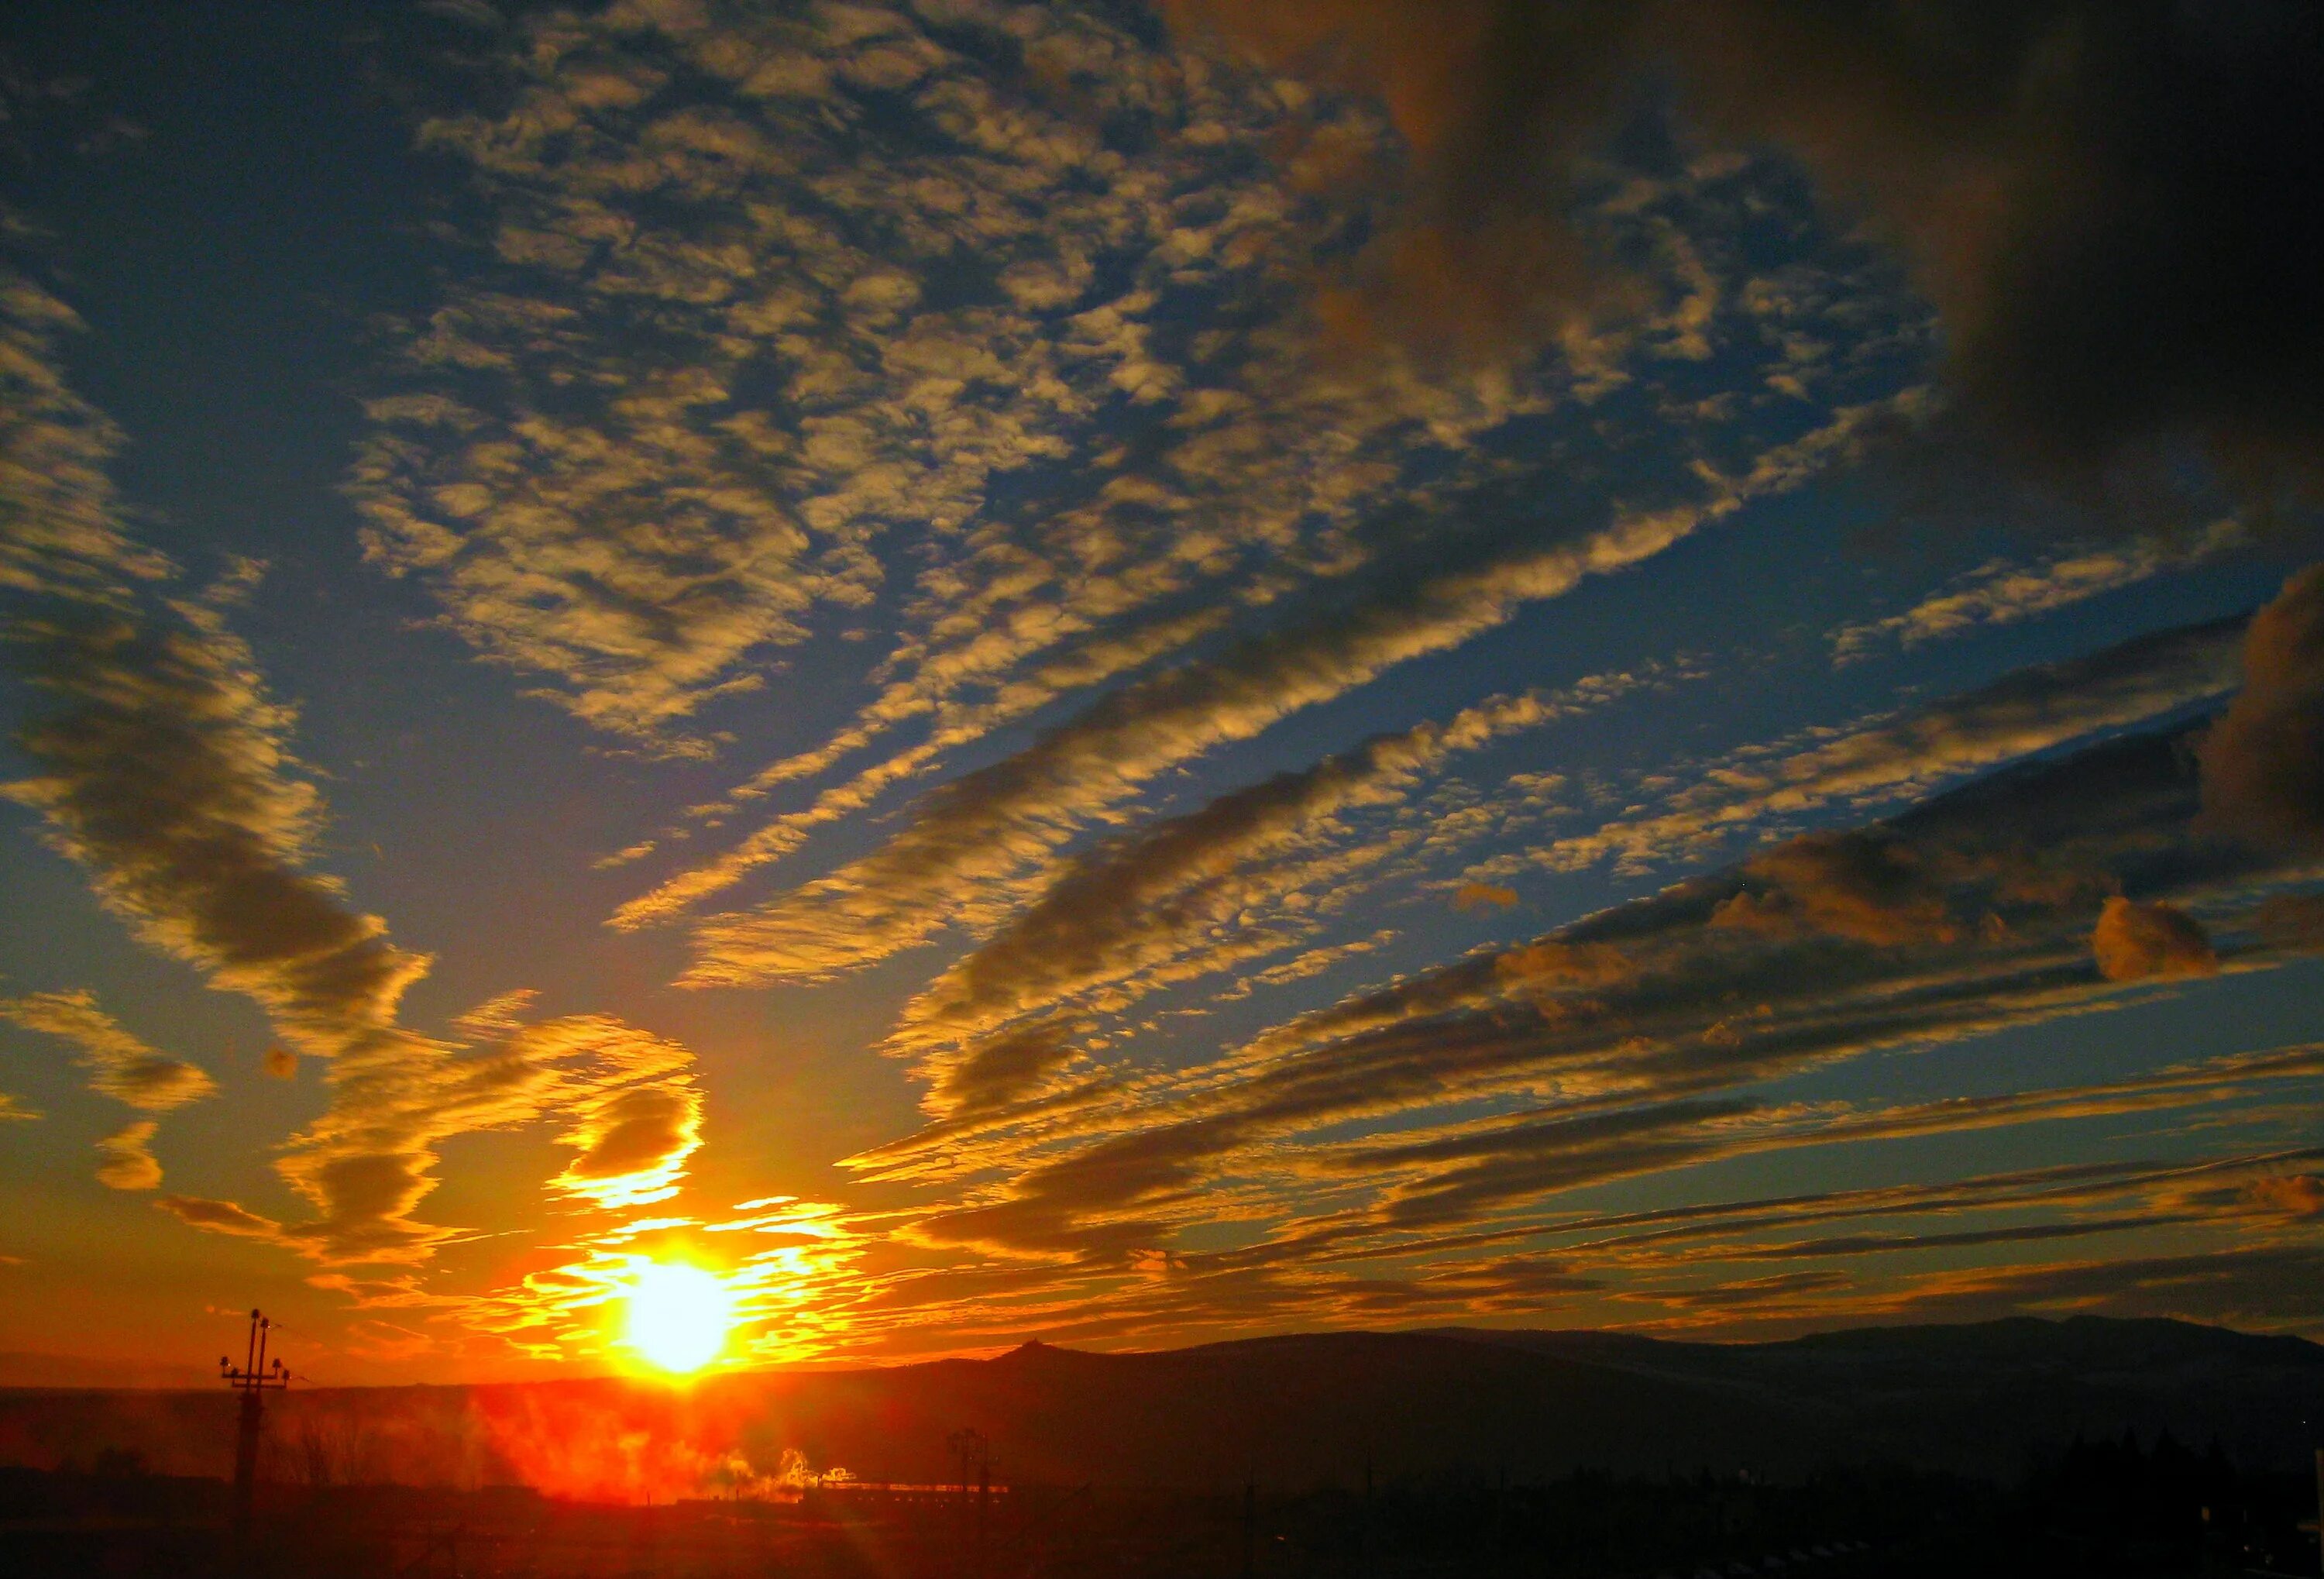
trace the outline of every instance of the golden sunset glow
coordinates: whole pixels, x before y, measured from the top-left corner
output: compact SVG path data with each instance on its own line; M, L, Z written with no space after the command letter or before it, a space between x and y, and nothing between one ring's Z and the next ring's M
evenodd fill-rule
M697 1371L717 1357L724 1347L733 1318L733 1297L724 1284L715 1273L684 1263L650 1263L641 1269L629 1292L625 1342L653 1367L678 1375Z

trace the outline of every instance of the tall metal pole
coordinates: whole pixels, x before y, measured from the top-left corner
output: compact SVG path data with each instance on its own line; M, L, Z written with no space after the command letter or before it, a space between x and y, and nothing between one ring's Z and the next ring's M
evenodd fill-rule
M974 1544L974 1571L978 1579L983 1579L987 1573L989 1514L991 1496L990 1463L980 1462L978 1468L979 1482Z
M1247 1482L1245 1488L1242 1526L1242 1556L1241 1572L1242 1579L1253 1579L1255 1556L1256 1516L1256 1482Z
M2318 1497L2318 1518L2319 1567L2324 1567L2324 1448L2319 1448L2315 1451L2314 1458Z
M984 1559L984 1528L990 1492L990 1444L982 1433L970 1427L947 1435L947 1446L959 1462L962 1515L973 1520L967 1543L972 1572L982 1579ZM978 1474L979 1495L972 1509L968 1502L972 1469Z
M234 1520L237 1538L247 1538L252 1520L256 1468L264 1410L257 1390L244 1390L240 1396L234 1487Z
M233 1514L236 1543L247 1547L251 1534L256 1476L264 1412L263 1393L287 1388L290 1377L279 1356L269 1365L265 1350L272 1324L259 1309L251 1310L244 1366L236 1371L226 1357L220 1357L221 1380L239 1393Z

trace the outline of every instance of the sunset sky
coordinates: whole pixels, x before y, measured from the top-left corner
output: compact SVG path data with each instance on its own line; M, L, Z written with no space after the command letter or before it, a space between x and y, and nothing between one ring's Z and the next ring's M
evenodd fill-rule
M1723 1338L2018 1312L2153 1314L2324 1335L2324 587L2314 520L2324 423L2324 175L2306 141L2324 27L2306 7L2039 3L1928 8L1501 3L617 4L423 4L14 5L0 30L0 1380L198 1379L253 1304L279 1316L300 1373L341 1382L595 1372L622 1362L611 1312L648 1260L716 1271L742 1318L724 1362L870 1362L1047 1341L1132 1348L1315 1327L1589 1326Z

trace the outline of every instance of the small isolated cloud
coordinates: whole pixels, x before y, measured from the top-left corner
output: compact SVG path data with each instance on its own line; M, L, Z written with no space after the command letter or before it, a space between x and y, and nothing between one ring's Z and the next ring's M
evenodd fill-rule
M2126 982L2154 978L2200 976L2217 974L2220 963L2201 925L2182 910L2163 902L2144 903L2115 895L2105 903L2091 935L2091 948L2100 972L2109 981Z
M2324 1220L2324 1177L2312 1174L2278 1174L2254 1179L2241 1187L2241 1197L2256 1214L2304 1222Z
M162 1169L149 1147L158 1126L153 1120L136 1121L96 1143L102 1159L96 1174L100 1183L116 1190L139 1191L158 1188L162 1177Z
M298 1054L277 1042L269 1046L262 1056L262 1067L264 1074L272 1078L290 1080L297 1078L299 1067Z
M559 1139L580 1152L554 1182L559 1187L609 1209L659 1201L675 1193L687 1159L700 1143L701 1101L699 1092L688 1085L669 1083L623 1089L590 1103L580 1123Z
M462 1037L475 1039L491 1039L512 1034L523 1022L523 1017L540 994L534 989L518 989L498 994L461 1014L452 1021L452 1030Z
M2255 914L2254 920L2261 935L2273 946L2292 951L2324 952L2324 894L2278 894L2263 902Z
M1455 909L1465 912L1513 908L1519 900L1514 889L1477 881L1463 882L1454 892L1451 901Z
M282 1224L250 1211L233 1202L204 1197L171 1195L159 1197L154 1205L189 1225L226 1234L280 1242L283 1236Z
M26 1122L35 1121L42 1116L39 1112L24 1105L20 1099L5 1093L0 1093L0 1122Z
M2219 830L2247 839L2308 853L2324 852L2324 564L2311 566L2291 577L2276 598L2254 616L2244 646L2245 687L2200 747L2206 814Z
M76 1061L90 1071L89 1086L96 1092L146 1111L162 1112L208 1095L216 1089L212 1079L196 1065L161 1054L135 1038L99 1007L92 992L82 989L0 1000L0 1018L59 1039L75 1047Z

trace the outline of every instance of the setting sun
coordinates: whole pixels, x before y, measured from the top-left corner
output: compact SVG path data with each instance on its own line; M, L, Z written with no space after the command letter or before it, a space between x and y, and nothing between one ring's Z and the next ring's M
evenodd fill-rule
M678 1263L653 1263L641 1268L630 1291L626 1342L646 1360L664 1371L678 1373L693 1372L715 1359L724 1346L733 1318L733 1296L717 1276L696 1267Z

